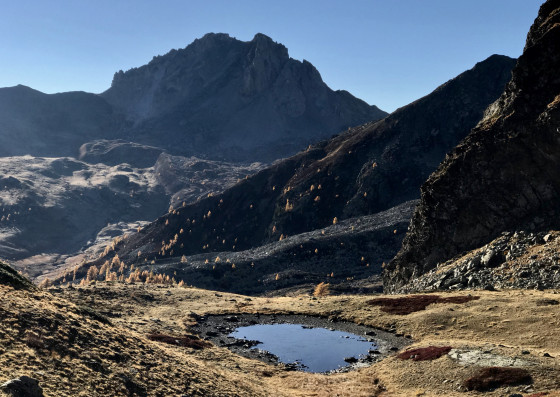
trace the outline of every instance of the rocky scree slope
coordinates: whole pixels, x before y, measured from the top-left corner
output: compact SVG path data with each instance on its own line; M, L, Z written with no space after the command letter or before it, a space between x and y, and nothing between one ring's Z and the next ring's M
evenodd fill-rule
M390 260L399 249L416 202L410 201L377 214L347 219L324 228L292 236L254 248L240 251L225 251L205 253L181 257L177 256L166 257L152 261L137 262L135 269L169 275L173 275L176 280L183 280L194 287L252 295L257 295L272 292L307 289L311 290L319 283L324 282L336 287L337 292L371 293L380 291L381 283L381 264ZM88 264L77 268L75 274L77 279L85 278L89 268Z
M456 147L422 187L421 202L415 213L401 250L386 269L384 281L387 291L395 290L433 268L439 262L443 262L465 251L479 247L497 237L502 231L559 228L560 188L560 81L558 74L560 67L560 0L549 0L541 6L539 14L530 30L524 51L513 71L512 78L501 97L488 108L484 118L465 140Z
M412 280L394 292L403 293L442 290L460 290L464 289L477 290L483 289L491 291L499 289L532 289L536 290L555 289L560 288L560 257L558 253L560 249L560 232L556 231L546 232L532 232L518 231L516 232L504 232L498 238L480 248L469 252L462 256L438 264L435 268ZM557 305L557 301L546 304Z
M221 194L184 207L178 207L129 238L117 250L118 255L128 263L209 252L244 250L301 233L325 227L344 219L377 213L417 197L419 186L434 169L448 151L462 139L481 117L486 106L498 97L510 75L514 60L501 56L493 56L440 87L428 96L400 109L384 120L352 129L330 140L314 145L292 157L278 162L241 182ZM162 251L162 245L169 246Z
M239 161L270 161L290 155L310 144L347 128L384 117L386 113L356 98L344 91L332 91L322 80L318 71L307 61L299 62L289 57L287 48L262 34L258 34L249 42L239 41L226 34L211 34L196 40L184 49L171 51L166 55L155 57L148 65L115 74L111 87L101 95L133 124L124 131L138 142L164 148L173 154L205 156L209 158Z

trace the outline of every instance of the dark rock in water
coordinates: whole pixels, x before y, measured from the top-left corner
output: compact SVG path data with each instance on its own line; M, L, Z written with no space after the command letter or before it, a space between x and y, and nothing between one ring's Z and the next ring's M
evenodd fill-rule
M43 392L37 380L27 376L20 376L19 378L13 379L4 383L0 387L0 391L10 396L15 397L43 397Z
M557 72L560 68L560 1L548 0L541 8L538 16L528 35L524 51L512 73L512 78L501 97L488 108L482 121L448 156L422 187L421 203L416 210L401 251L386 268L384 279L386 290L393 291L435 267L438 262L443 262L461 253L484 245L508 230L543 230L560 227L560 138L560 82Z
M348 357L344 358L344 361L351 364L354 363L358 362L358 359L355 357Z

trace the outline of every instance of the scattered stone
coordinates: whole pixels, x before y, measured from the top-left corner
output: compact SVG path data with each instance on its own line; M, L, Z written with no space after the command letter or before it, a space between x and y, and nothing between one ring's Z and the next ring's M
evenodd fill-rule
M27 376L20 376L19 378L13 379L6 382L0 385L0 391L9 396L16 397L44 397L43 392L37 380Z
M492 367L524 367L532 365L529 361L518 358L513 358L495 354L490 351L457 349L452 349L449 353L449 358L456 360L459 364L467 366Z

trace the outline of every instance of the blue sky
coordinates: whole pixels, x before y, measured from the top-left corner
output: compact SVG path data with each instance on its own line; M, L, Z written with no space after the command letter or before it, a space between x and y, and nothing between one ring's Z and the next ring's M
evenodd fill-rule
M142 65L174 48L182 48L207 32L223 32L244 41L251 40L256 32L264 33L287 47L291 57L299 60L306 59L317 67L325 82L333 89L345 89L358 97L387 111L391 111L429 93L437 86L495 53L516 57L521 54L528 30L537 14L541 1L529 0L298 0L269 1L257 0L110 0L20 0L0 2L0 87L23 84L47 93L77 90L99 93L109 88L114 72Z

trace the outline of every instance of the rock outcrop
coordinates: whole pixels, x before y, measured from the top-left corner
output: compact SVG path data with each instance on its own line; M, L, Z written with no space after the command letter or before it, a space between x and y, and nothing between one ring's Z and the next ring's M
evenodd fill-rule
M21 376L21 377L8 381L0 385L0 391L9 396L16 397L43 397L44 395L42 389L39 385L39 383L37 380L27 376Z
M512 79L499 99L487 109L485 117L463 142L456 147L422 187L421 202L415 213L401 251L387 267L384 278L385 287L389 291L395 290L443 262L461 253L484 245L505 231L556 228L560 225L560 89L560 0L550 0L543 4L529 33L524 51L512 73Z

